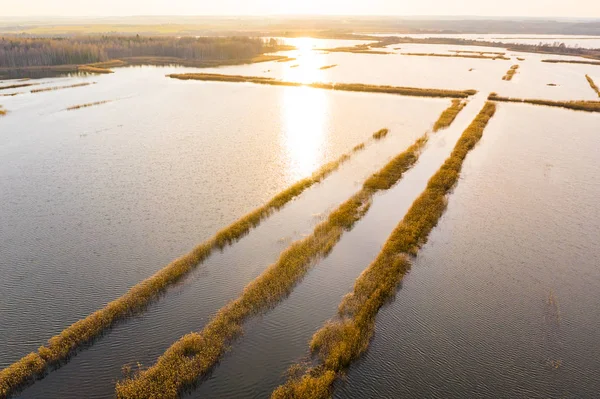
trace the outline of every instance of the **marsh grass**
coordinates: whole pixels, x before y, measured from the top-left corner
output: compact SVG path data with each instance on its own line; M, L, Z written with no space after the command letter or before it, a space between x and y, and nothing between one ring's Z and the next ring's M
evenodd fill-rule
M38 348L37 352L31 353L0 371L0 398L6 397L45 375L48 370L65 362L79 349L90 343L118 322L142 311L163 292L208 258L213 251L222 249L245 236L249 231L310 187L322 181L350 159L353 154L364 149L366 141L354 147L352 151L344 154L336 160L324 165L311 176L301 180L274 196L270 201L217 232L213 237L195 247L188 253L168 264L152 276L138 283L122 296L109 303L105 307L78 321L50 339L45 345ZM327 245L325 241L335 235L333 229L329 229L326 237L323 230L317 231L318 239L311 240L311 245ZM297 249L293 249L288 256L296 256Z
M282 63L294 61L297 59L295 58L288 57L288 58L281 59L276 61L277 62Z
M334 64L332 65L328 65L321 67L320 66L320 70L324 70L336 67L337 65L338 64Z
M477 93L477 90L456 90L434 89L388 86L369 85L354 83L312 83L306 84L299 82L294 82L277 80L273 78L233 75L226 75L206 73L187 73L185 74L173 74L167 75L168 77L182 80L189 80L212 81L241 83L242 82L280 86L292 86L296 87L305 86L322 89L360 92L383 93L411 96L449 98L466 98Z
M459 54L461 53L470 54L477 54L482 56L489 55L497 55L502 56L506 54L505 52L482 51L464 50L448 50L451 52Z
M2 107L4 106L0 105L0 116L3 116L7 114L7 111Z
M467 102L462 100L454 99L449 107L443 112L435 123L433 127L433 132L437 132L450 126L463 108L466 106Z
M20 88L32 86L37 85L39 85L39 83L21 83L19 84L15 84L4 86L0 86L0 90L4 90Z
M479 54L465 54L457 53L453 54L433 53L401 53L402 55L409 56L413 56L436 57L459 58L471 58L493 60L509 60L511 59L502 55L487 56Z
M296 68L300 66L299 64L293 64L295 65L291 65L290 68Z
M328 322L314 334L310 344L310 351L316 355L319 365L312 367L304 368L304 374L297 369L302 366L295 365L287 382L272 393L271 399L314 399L330 397L333 383L342 372L367 349L374 332L375 320L378 310L394 296L398 285L411 266L409 257L416 254L419 248L426 243L430 231L435 227L446 208L448 195L458 181L463 162L469 152L479 141L487 124L495 112L495 103L488 102L459 139L451 155L429 181L425 190L415 201L403 219L391 234L378 256L356 280L353 291L344 297L339 306L337 318Z
M95 84L95 82L89 83L91 82L83 82L85 83L80 83L69 85L61 86L57 86L31 90L31 93L35 93L51 91L64 89L82 87L90 85Z
M488 97L488 100L493 101L505 102L524 103L536 105L555 107L560 107L573 110L591 112L600 112L600 101L557 101L538 99L523 99L499 96L495 93L491 93Z
M188 334L175 343L148 369L140 371L137 375L117 383L116 390L116 398L175 398L185 389L190 387L213 368L235 338L242 334L243 323L250 317L268 310L290 294L295 286L318 260L328 255L345 231L351 230L355 223L363 217L369 209L373 195L379 191L389 189L415 164L426 141L425 135L405 151L394 158L381 170L369 178L363 185L362 189L334 210L325 221L316 226L312 234L301 240L294 242L280 255L279 259L254 280L245 287L241 296L224 306L207 324L202 331Z
M579 64L596 65L600 65L600 61L592 61L576 60L572 60L552 59L544 59L546 60L542 60L542 62L549 63L564 63Z
M80 109L108 103L112 102L114 100L102 100L104 101L100 101L89 103L77 105L66 108L67 111Z
M591 88L595 91L598 96L599 98L600 96L600 88L598 87L590 76L586 74L585 76Z
M525 59L526 58L517 57L517 60L520 61L524 61Z
M115 72L109 69L88 65L83 65L78 67L78 71L81 72L85 73L102 74L108 74L113 73Z
M516 74L519 67L519 65L515 64L514 66L513 64L503 77L502 80L507 81L511 81L515 74Z
M385 128L384 129L380 129L380 130L374 133L373 132L372 138L376 140L380 140L386 137L389 132L389 129Z

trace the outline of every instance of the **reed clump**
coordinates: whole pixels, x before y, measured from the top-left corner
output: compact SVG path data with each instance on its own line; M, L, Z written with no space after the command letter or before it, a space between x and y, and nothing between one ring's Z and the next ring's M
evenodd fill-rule
M85 83L80 83L69 85L61 86L57 86L44 88L31 90L31 93L35 93L51 91L64 89L81 87L86 86L93 84L95 84L95 82L92 83L88 82L83 82Z
M78 71L81 72L85 73L104 74L108 74L113 73L115 72L109 69L88 65L78 66Z
M600 65L600 61L592 61L576 60L572 60L552 59L544 59L546 60L542 60L542 62L549 63L564 63L579 64L596 65Z
M500 55L488 56L477 54L465 54L457 53L453 54L431 53L401 53L402 55L409 56L416 56L437 57L460 58L474 58L479 59L498 60L496 59L503 60L510 60L510 58L503 56L505 55Z
M320 70L324 70L336 67L337 65L338 64L334 64L332 65L328 65L321 67L320 66Z
M466 106L467 102L462 100L454 99L449 107L443 112L435 123L433 127L433 132L437 132L450 126L465 106Z
M235 75L226 75L206 73L187 73L185 74L171 74L166 76L172 78L186 80L214 81L227 82L234 82L238 83L242 82L280 86L295 86L293 87L305 86L322 89L348 91L379 93L385 93L412 96L448 98L466 98L477 93L477 90L455 90L418 88L391 86L370 85L355 83L312 83L306 84L299 82L294 82L277 80L273 78Z
M468 54L477 54L482 56L489 55L494 55L503 56L507 53L503 52L483 51L462 50L448 50L451 52L459 54L463 53Z
M511 81L515 74L516 74L517 70L519 67L519 65L515 64L517 65L512 65L505 75L503 76L502 80L509 81Z
M0 116L2 116L6 115L7 111L3 108L4 107L0 105Z
M310 236L295 242L282 253L277 261L246 287L240 297L223 307L205 327L201 332L187 334L169 348L150 369L141 371L135 376L117 383L116 392L117 398L175 398L185 389L191 386L202 376L209 372L236 337L242 334L242 326L245 320L274 306L289 294L314 263L329 253L340 239L344 231L350 230L356 222L362 218L369 208L372 196L378 191L387 189L394 185L417 160L426 140L425 136L387 164L379 173L377 186L369 184L367 180L359 191L330 214L327 220L318 225ZM319 391L318 386L314 386L313 390Z
M376 140L380 140L386 137L389 132L389 129L385 128L383 128L378 131L374 133L373 132L372 138Z
M0 90L4 90L20 88L32 86L40 84L38 83L21 83L19 84L15 84L4 86L0 86Z
M600 112L600 101L557 101L538 99L523 99L499 96L495 93L491 93L488 97L488 100L495 101L504 102L525 103L535 105L555 107L560 107L573 110L591 112Z
M526 58L517 57L517 60L520 61L524 61L525 59Z
M337 319L328 322L314 334L310 344L311 353L316 354L319 362L317 366L308 368L303 374L296 373L272 393L271 399L313 399L330 397L333 382L345 369L367 349L374 331L375 319L380 308L395 295L397 286L411 266L409 256L414 255L427 240L428 235L436 225L446 208L447 196L458 181L463 162L469 152L479 141L487 124L495 112L495 103L488 102L458 141L452 153L435 175L430 179L425 190L415 201L403 219L390 236L378 256L356 280L353 291L344 297L339 307Z
M294 61L296 60L296 58L286 57L287 58L280 59L275 62L277 62L282 63Z
M212 238L198 245L188 253L168 264L152 276L135 285L121 297L109 303L105 307L78 321L50 339L45 346L41 346L36 353L31 353L4 369L0 371L0 398L6 397L37 379L42 378L50 366L58 366L83 346L90 343L117 322L142 311L165 290L207 259L214 250L222 249L240 239L272 214L313 185L319 183L339 168L342 164L350 159L352 154L365 148L364 142L355 147L352 151L329 163L324 165L311 176L301 180L275 196L271 200L215 234Z
M598 87L590 76L586 74L585 76L590 86L597 94L600 98L600 88Z
M90 107L94 106L109 103L113 101L111 100L102 100L104 101L99 101L90 103L82 104L68 107L66 110L71 111L69 110L73 110Z

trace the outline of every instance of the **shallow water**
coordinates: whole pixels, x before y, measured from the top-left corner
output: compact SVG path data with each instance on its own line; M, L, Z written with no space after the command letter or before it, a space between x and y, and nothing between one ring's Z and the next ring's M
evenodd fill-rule
M437 134L418 164L395 189L377 197L369 213L307 277L285 301L265 316L248 322L247 333L192 396L264 397L282 381L285 368L307 354L307 340L334 313L342 295L349 291L355 278L370 263L389 234L491 91L515 97L561 99L598 99L585 79L586 73L600 83L599 66L539 63L549 55L509 53L512 61L401 56L402 52L446 52L458 46L405 45L390 56L340 53L322 54L314 49L357 44L353 41L303 41L297 42L299 49L285 54L297 57L297 61L202 69L175 67L118 67L112 75L44 79L15 97L0 97L0 102L10 113L0 119L0 221L0 368L12 363L73 322L99 308L238 217L267 201L269 197L365 140L376 130L386 126L392 130L385 140L370 145L321 184L310 189L231 248L213 256L139 316L120 324L66 365L24 391L20 398L111 397L124 364L150 366L173 342L189 331L200 330L209 317L270 264L291 242L309 233L334 207L355 192L363 180L430 128L449 100L232 83L181 81L164 77L167 73L202 72L268 76L289 80L347 82L480 90L450 130ZM534 167L518 158L519 150L545 150L540 157L552 158L580 153L579 167L594 165L594 126L598 126L598 115L503 103L490 128L499 148L482 143L464 176L457 190L496 155L513 168L500 175L502 183ZM572 188L584 198L583 180L550 165L546 173L558 179L554 187L558 194ZM553 235L569 224L570 205L563 204L569 211L552 221L546 228ZM68 85L81 82L97 82L89 86L32 94L30 88ZM356 386L343 387L337 394L355 397L371 392L359 378ZM526 59L511 83L500 80L519 55ZM513 148L499 140L508 132L513 139L534 136L528 146ZM396 396L396 382L385 381L377 385L381 396ZM110 99L112 103L66 112L68 106ZM471 237L486 225L482 210L471 223ZM541 203L553 195L550 189L535 185ZM598 171L590 166L589 175L596 194ZM592 216L585 227L598 221L596 210L582 203ZM565 294L554 287L552 293L562 308ZM556 343L559 330L552 324L547 333ZM579 141L563 147L564 140L588 139L581 150ZM480 193L475 201L490 203L489 194ZM521 304L507 303L507 318ZM417 261L416 270L431 249L429 245ZM558 307L546 307L545 311L551 320ZM391 335L383 344L403 345ZM496 184L492 167L485 178ZM585 276L598 279L589 265ZM520 242L537 244L529 234ZM434 311L418 317L440 318ZM529 207L517 216L528 220ZM483 346L490 337L477 336ZM597 253L581 247L586 256ZM415 271L404 284L417 279ZM576 337L594 343L593 337ZM319 67L338 63L325 71ZM586 280L583 287L596 287ZM516 234L515 227L503 226Z
M379 313L375 337L367 354L351 368L345 381L338 384L335 396L339 398L370 397L540 397L595 397L600 389L597 376L600 365L595 349L600 345L600 313L597 303L597 293L600 289L600 247L597 239L600 235L600 213L596 203L600 192L600 168L597 155L600 138L597 133L599 116L538 107L502 104L488 127L480 144L466 160L462 178L450 199L448 210L420 253L394 302Z

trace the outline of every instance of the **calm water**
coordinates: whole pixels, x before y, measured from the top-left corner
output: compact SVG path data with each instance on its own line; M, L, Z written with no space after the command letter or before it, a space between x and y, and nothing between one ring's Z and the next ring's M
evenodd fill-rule
M597 396L600 386L597 376L600 365L596 350L600 344L600 310L597 303L597 293L600 289L600 213L597 203L600 192L600 168L597 151L600 141L597 129L600 119L597 115L542 108L502 104L484 135L482 142L467 159L462 178L450 200L447 212L418 257L394 302L380 312L371 349L350 371L345 382L338 384L337 398L372 397L434 397L589 398Z
M116 68L113 75L43 79L38 86L6 91L24 93L0 100L9 113L0 120L0 367L10 364L70 324L97 309L235 219L269 199L274 194L368 138L372 132L386 126L392 130L386 140L368 146L322 184L313 187L231 248L216 254L141 315L119 325L64 366L23 392L22 398L111 398L123 364L150 364L184 333L202 328L208 318L269 265L293 241L306 234L335 207L358 189L363 180L430 128L449 100L334 92L313 89L173 80L164 74L199 70L175 67ZM511 61L401 56L402 52L446 52L457 47L405 45L385 56L341 53L324 54L316 49L357 44L349 41L311 41L295 39L297 61L217 68L201 71L266 76L290 80L348 82L481 90L449 130L435 136L416 167L392 190L376 197L369 213L307 277L286 301L269 313L249 323L246 334L193 395L207 397L263 397L284 380L283 373L290 364L307 355L307 343L314 331L333 315L342 296L351 289L354 280L376 255L387 236L448 154L458 136L477 113L490 90L509 96L561 99L598 99L583 76L587 73L600 82L600 67L538 62L549 56L510 53ZM591 241L598 235L598 214L590 199L598 194L598 165L595 157L597 115L503 103L481 146L474 153L446 216L409 276L394 305L383 311L372 351L351 372L350 384L339 387L338 395L353 397L416 395L420 392L381 375L399 373L390 359L377 366L367 365L378 347L405 346L390 324L404 316L385 316L400 303L409 283L419 281L418 270L434 268L433 251L457 201L464 209L451 228L462 238L444 242L471 243L488 227L490 208L500 213L493 226L506 230L496 234L503 243L510 238L533 251L528 255L496 244L494 254L535 265L536 279L555 278L559 267L546 267L547 255L564 266L561 273L582 267L584 276L568 276L576 298L568 300L578 318L567 327L548 321L545 332L551 348L564 348L566 330L578 344L568 353L541 362L561 360L560 372L570 364L569 384L585 384L584 393L598 386L572 377L580 368L599 369L592 360L570 361L585 345L598 344L589 332L599 321L591 307L596 275ZM501 339L469 319L462 324L463 310L458 305L442 318L435 308L419 310L418 321L454 319L456 329L480 328L472 339L480 347ZM559 284L539 290L545 319L558 321L570 293ZM498 322L513 322L510 315L532 316L532 309L508 301ZM493 257L481 251L472 257L473 268L482 268L478 278L495 279L499 267L489 271L476 262ZM512 286L512 301L524 296L539 299L529 283ZM544 238L543 233L558 240L580 239L578 255ZM30 89L79 83L94 82L90 86L33 94ZM500 80L518 55L526 58L512 82ZM434 291L444 301L463 297L437 281ZM112 103L66 112L68 106L110 99ZM438 358L460 361L443 347L431 349ZM502 302L485 291L480 310ZM477 192L475 199L458 197L466 183ZM529 360L515 368L541 378ZM423 380L435 379L438 369L429 363ZM517 378L511 373L497 378L499 386ZM504 336L514 340L520 330L518 323ZM534 174L543 158L547 164L544 175ZM466 249L454 251L459 269ZM526 236L515 221L520 218L530 229ZM476 281L467 284L461 293L477 290ZM511 197L520 190L535 201ZM574 306L577 295L587 298L587 304ZM445 384L470 378L458 373ZM510 202L498 200L499 193L510 193ZM454 225L471 218L462 232ZM463 394L465 385L458 384L454 394ZM407 323L406 333L414 333L414 323ZM530 206L549 203L534 213ZM414 351L422 348L415 335ZM553 186L542 185L548 175ZM335 68L320 70L321 66L334 64ZM578 228L586 239L574 235ZM520 337L526 345L534 339Z

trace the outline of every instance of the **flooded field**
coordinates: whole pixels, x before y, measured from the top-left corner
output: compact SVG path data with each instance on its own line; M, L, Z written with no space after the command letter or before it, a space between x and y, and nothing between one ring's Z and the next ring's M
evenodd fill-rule
M380 252L388 237L454 150L491 93L518 99L599 101L589 79L600 84L600 66L541 62L548 59L572 60L581 58L506 51L507 60L437 56L447 54L506 50L489 47L405 44L382 47L383 55L325 51L369 42L301 38L285 40L297 49L281 52L292 60L208 68L142 66L114 68L114 73L0 82L0 99L5 115L0 116L0 221L0 369L8 367L78 320L88 316L231 223L344 154L351 154L337 169L253 226L243 238L219 249L134 316L118 321L58 368L13 397L26 398L114 398L116 384L138 369L147 370L184 334L202 331L221 308L242 295L247 284L265 274L293 242L305 239L369 179L382 177L388 164L424 134L428 138L415 163L367 200L364 211L323 256L311 261L307 271L280 300L245 323L244 332L184 397L267 397L288 379L286 372L293 364L316 360L307 345L315 332L336 315L341 300ZM600 192L600 170L597 157L599 114L522 104L498 103L497 113L465 161L459 182L448 200L448 209L415 259L392 303L380 310L371 346L334 385L334 397L442 397L489 396L500 391L511 397L591 397L600 388L593 377L600 366L591 349L600 343L594 293L599 288L600 216L595 202ZM452 99L242 83L177 80L167 74L204 73L272 78L292 82L353 83L435 89L476 90L447 129L431 132L436 121ZM510 80L502 79L511 69L515 71ZM36 85L8 88L16 83Z

